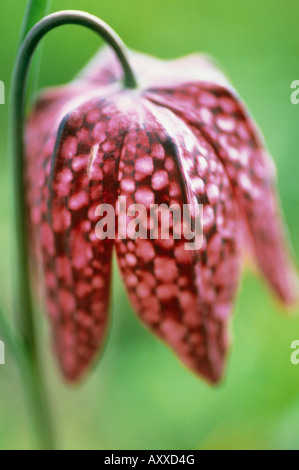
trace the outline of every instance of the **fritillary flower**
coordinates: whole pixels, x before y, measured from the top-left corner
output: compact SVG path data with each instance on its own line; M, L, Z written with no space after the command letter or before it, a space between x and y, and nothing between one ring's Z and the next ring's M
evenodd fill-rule
M108 329L112 252L116 250L120 268L132 305L144 324L174 349L184 364L210 382L216 383L222 378L229 346L229 321L240 278L242 254L245 247L278 298L286 305L293 304L297 299L295 271L287 251L275 189L275 167L253 120L223 73L204 55L192 55L172 61L163 61L130 51L130 58L139 82L138 89L125 89L120 82L122 71L113 54L105 50L98 55L81 75L68 85L43 92L28 119L26 134L26 183L28 214L32 248L42 268L47 308L52 327L55 348L63 374L68 381L76 381L84 374L103 344ZM125 195L128 204L143 204L150 219L150 207L154 204L176 205L181 208L186 204L203 206L203 240L200 249L186 251L184 238L177 239L172 232L168 238L120 238L100 240L95 234L98 204L108 204L115 208L118 219L118 199Z

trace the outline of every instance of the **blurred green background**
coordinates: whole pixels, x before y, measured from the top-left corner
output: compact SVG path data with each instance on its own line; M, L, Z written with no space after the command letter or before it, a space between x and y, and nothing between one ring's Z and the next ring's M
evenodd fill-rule
M69 390L60 381L51 355L46 321L40 317L41 347L45 355L46 373L61 449L299 449L299 367L290 363L290 343L299 337L299 319L286 316L271 296L260 279L247 271L243 278L242 287L236 302L233 329L234 342L226 379L217 389L210 388L181 366L169 350L143 329L132 312L117 273L115 272L112 331L105 353L85 385ZM299 188L298 128L299 107L290 103L290 83L299 78L298 0L246 0L153 0L149 1L113 0L106 2L95 0L52 0L52 11L69 8L87 10L111 24L130 47L165 58L171 58L194 51L204 51L214 55L223 66L262 128L277 165L282 203L297 258L299 253ZM80 27L65 27L46 38L40 82L41 86L53 85L70 80L99 47L99 38ZM7 365L0 368L0 449L31 449L35 447L34 436L17 369L8 350ZM0 187L0 300L11 312L13 274L11 270L12 248L11 200L12 194L9 177L9 155L7 138L8 104L0 107L1 182ZM0 79L5 82L7 99L20 28L26 4L25 0L0 0Z

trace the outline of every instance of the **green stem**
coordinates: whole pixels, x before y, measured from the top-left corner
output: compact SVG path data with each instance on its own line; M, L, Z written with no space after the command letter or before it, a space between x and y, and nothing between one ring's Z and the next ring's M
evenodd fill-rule
M20 36L20 48L27 35L34 26L38 21L49 13L50 9L51 0L28 0L27 6Z
M20 36L20 48L27 35L37 22L41 20L44 17L50 12L51 0L28 0L27 6ZM37 52L32 64L31 69L30 77L27 96L28 96L27 102L30 106L32 99L36 93L38 86L38 79L40 70L42 54L42 47Z
M26 299L18 285L25 274L21 263L18 267L22 268L22 273L17 272L19 276L15 285L16 289L15 295L17 306L19 324L17 325L20 330L18 334L10 328L2 311L0 311L0 331L4 336L5 344L13 354L18 364L27 398L29 409L29 414L37 431L36 436L39 442L38 447L42 449L54 449L55 447L50 415L46 393L42 375L40 372L40 365L38 361L37 346L33 326L29 335L29 328L23 329L25 312L29 312L30 317L31 302ZM27 6L20 36L20 49L24 40L28 33L35 24L49 12L51 0L29 0ZM30 102L33 94L37 88L38 78L41 59L41 49L35 58L30 76L30 91L28 94L28 102ZM17 239L21 237L20 232L16 232ZM22 224L18 224L17 230L22 229ZM22 306L22 299L25 299L25 304ZM24 334L27 329L27 335Z
M28 256L28 247L27 230L25 218L26 210L24 179L24 140L25 100L26 84L30 65L33 54L38 44L45 35L53 29L66 24L76 24L85 26L94 31L106 40L114 50L123 67L124 75L124 85L129 88L137 88L137 83L129 63L125 47L123 43L117 35L108 25L97 18L84 12L74 11L62 11L48 16L35 25L27 36L20 49L14 71L12 89L12 143L14 162L15 225L16 229L16 252L18 264L17 275L15 282L17 303L16 307L19 323L20 336L25 349L28 360L25 375L28 393L42 445L42 448L51 449L55 448L51 420L36 339L33 308L30 285L30 272Z
M2 309L0 307L0 327L1 339L3 339L6 347L10 350L18 364L30 409L28 415L32 417L37 430L40 443L39 448L51 450L55 448L52 432L51 419L47 403L45 387L40 377L39 365L36 361L36 357L33 357L32 352L24 346L23 342L18 339L17 335L11 328L7 321Z
M6 317L2 308L0 306L0 339L4 341L6 347L7 345L10 350L11 350L15 357L18 363L22 362L22 358L23 354L22 347L20 343L17 339L15 334L12 330L6 319Z

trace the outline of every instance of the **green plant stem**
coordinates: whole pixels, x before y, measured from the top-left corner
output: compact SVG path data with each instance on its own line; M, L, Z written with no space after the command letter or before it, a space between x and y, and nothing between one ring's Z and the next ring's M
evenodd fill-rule
M19 265L15 271L20 276L14 284L16 288L15 299L17 303L18 319L17 332L9 325L2 309L0 309L0 331L3 338L8 349L13 355L19 368L28 404L29 414L36 429L36 436L38 440L38 448L44 449L48 448L51 449L55 448L54 439L52 433L51 418L47 401L46 393L40 369L41 367L38 361L37 346L35 339L36 337L32 328L31 334L27 336L23 333L23 317L31 306L22 305L22 299L27 297L18 297L18 290L21 292L18 286L21 278L24 274L24 269L22 274L18 272ZM20 48L28 33L37 21L44 17L49 11L51 0L29 0L27 6L20 36ZM30 102L34 91L37 87L38 79L38 75L41 59L41 49L35 57L30 76L30 93L28 93L28 102ZM20 232L16 232L16 237L21 238ZM17 231L23 224L18 224ZM16 258L16 265L20 261ZM19 245L18 241L15 245ZM19 269L23 269L21 265Z
M17 335L12 329L6 320L3 310L0 307L0 327L1 337L4 341L6 347L10 350L18 364L30 409L28 415L32 417L38 432L40 443L39 445L40 449L48 449L50 450L55 448L52 432L52 428L49 421L51 418L49 414L45 388L43 383L40 378L39 363L35 362L36 357L34 357L29 349L24 346L23 342L18 339Z
M27 6L22 27L20 37L20 48L27 35L34 26L38 21L49 13L50 8L51 0L28 0Z
M22 347L19 341L18 341L15 333L7 322L6 317L2 308L0 306L0 328L1 340L3 340L6 346L8 346L9 350L11 350L16 359L18 363L22 362L22 356L23 354Z
M27 35L34 25L44 17L50 12L51 0L28 0L27 6L22 27L19 42L19 48L20 48ZM41 63L42 55L42 47L37 52L33 60L33 64L31 66L31 70L29 83L27 97L27 100L29 106L32 100L35 95L38 87L38 81Z
M114 50L123 67L124 73L124 85L129 88L137 88L137 83L129 62L124 44L117 35L108 25L92 15L82 12L69 10L52 14L45 18L35 25L26 37L20 49L14 71L12 89L12 142L14 166L15 225L16 231L16 252L18 264L17 275L15 282L16 293L15 297L17 302L16 309L19 322L19 332L27 360L27 367L24 367L28 394L38 430L42 448L47 449L55 449L55 443L51 417L44 383L42 370L38 352L35 329L33 308L30 285L30 270L28 256L28 243L25 216L26 210L24 180L24 140L25 100L26 84L28 76L29 68L34 51L41 40L49 31L62 25L71 24L83 25L94 31L107 41Z

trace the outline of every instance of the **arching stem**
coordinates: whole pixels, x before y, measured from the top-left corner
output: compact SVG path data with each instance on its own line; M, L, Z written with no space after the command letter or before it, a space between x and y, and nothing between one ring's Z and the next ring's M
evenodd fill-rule
M36 424L45 448L52 449L56 447L53 436L51 419L38 350L36 337L30 285L30 270L29 266L27 230L25 217L26 209L24 181L24 132L26 84L29 68L33 54L38 44L45 35L53 29L66 24L75 24L84 26L96 32L113 48L122 65L124 73L124 86L130 88L137 88L137 83L129 63L124 44L114 31L105 23L96 17L83 12L70 10L58 12L44 18L34 26L27 36L19 52L13 76L12 93L12 143L14 163L15 226L16 230L16 256L17 264L15 284L16 294L16 309L18 317L20 334L28 359L29 369L27 374L29 393L36 420Z

